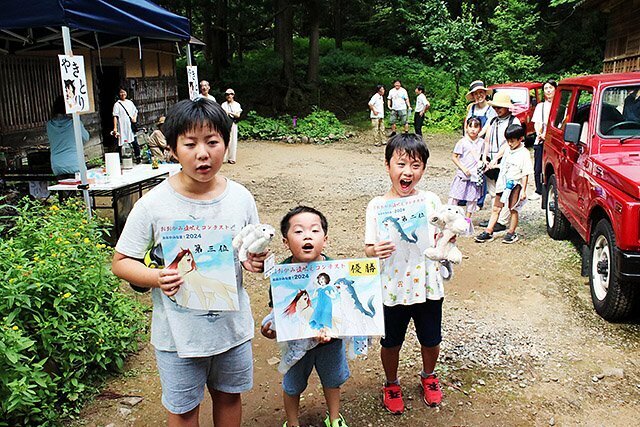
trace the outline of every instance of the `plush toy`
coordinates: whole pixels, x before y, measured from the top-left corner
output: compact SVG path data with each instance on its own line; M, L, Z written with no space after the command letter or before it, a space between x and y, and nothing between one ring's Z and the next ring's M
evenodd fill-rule
M247 253L260 253L264 252L275 235L275 231L273 227L267 224L249 224L242 229L239 234L234 237L232 244L234 249L238 250L238 256L240 261L243 262L247 260Z
M459 264L462 260L462 254L455 244L455 238L459 235L467 234L469 229L469 222L467 221L461 208L457 206L445 205L437 212L431 214L428 219L430 223L436 226L441 230L436 239L435 247L429 248L424 251L424 255L429 259L437 261L444 261L455 264Z

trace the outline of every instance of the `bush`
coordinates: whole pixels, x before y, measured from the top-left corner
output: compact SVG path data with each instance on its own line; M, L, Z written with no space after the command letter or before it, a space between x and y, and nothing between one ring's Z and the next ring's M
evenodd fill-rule
M239 135L243 138L272 139L280 139L288 137L300 137L304 136L315 139L336 138L341 138L345 136L345 128L333 113L325 110L321 110L314 107L313 112L303 118L296 118L297 126L293 128L293 118L289 116L282 116L278 118L269 118L260 116L254 111L249 112L246 119L239 122Z
M48 207L25 199L18 206L15 226L0 241L0 308L2 333L0 337L0 426L17 425L57 425L63 418L77 413L82 403L92 396L107 374L122 369L126 355L136 350L146 323L140 305L119 291L119 281L110 271L108 264L111 251L102 241L100 224L95 220L87 220L85 210L81 203L72 200L62 206L52 205Z

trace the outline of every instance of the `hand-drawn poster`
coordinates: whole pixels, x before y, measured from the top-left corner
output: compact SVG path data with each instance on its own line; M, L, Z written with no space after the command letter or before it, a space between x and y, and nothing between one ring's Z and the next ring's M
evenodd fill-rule
M88 96L83 56L77 55L72 56L62 55L58 55L60 67L63 95L65 102L66 113L69 114L79 112L89 111L89 100Z
M405 198L388 200L377 209L377 218L380 241L390 241L395 244L396 250L389 258L382 260L382 270L381 279L385 296L389 298L392 303L424 302L426 289L426 262L423 254L424 250L432 246L433 236L429 236L429 231L425 202L423 196L414 196Z
M199 90L198 75L197 66L187 66L187 75L188 79L189 97L191 101L195 100L199 95Z
M211 223L204 220L176 220L174 221L162 221L158 224L160 228L162 249L165 262L165 267L178 270L184 281L179 290L174 296L176 302L180 305L191 309L231 311L239 310L237 282L233 249L232 245L233 229L229 225Z
M382 309L382 297L378 259L368 258L313 262L306 264L282 264L276 266L271 276L271 282L277 338L279 342L297 339L314 337L323 332L335 337L352 336L379 336L384 334L384 323Z

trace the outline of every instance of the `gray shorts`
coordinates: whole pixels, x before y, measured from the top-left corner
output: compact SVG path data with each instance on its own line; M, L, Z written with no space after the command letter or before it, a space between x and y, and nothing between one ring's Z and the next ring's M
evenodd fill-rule
M392 110L391 109L389 122L392 124L397 123L404 124L402 125L407 124L408 117L407 116L407 110Z
M208 357L190 358L179 358L177 352L155 351L156 358L162 389L162 403L168 411L174 414L184 414L196 408L203 401L205 385L210 389L227 393L240 393L250 390L253 384L253 363L251 339L220 354Z

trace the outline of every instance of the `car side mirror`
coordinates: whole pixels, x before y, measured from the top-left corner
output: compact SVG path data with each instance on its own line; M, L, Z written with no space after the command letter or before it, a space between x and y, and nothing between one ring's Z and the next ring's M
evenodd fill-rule
M578 144L580 140L581 129L581 125L577 123L566 123L564 130L564 141L569 143Z

